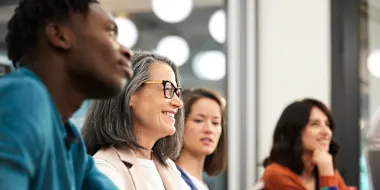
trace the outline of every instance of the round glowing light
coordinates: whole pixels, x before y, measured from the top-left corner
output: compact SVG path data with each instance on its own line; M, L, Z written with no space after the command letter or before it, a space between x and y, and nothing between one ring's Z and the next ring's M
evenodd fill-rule
M190 14L192 10L193 6L193 0L152 0L152 9L156 16L162 20L169 23L177 23L182 21L186 19Z
M201 52L199 53L194 57L192 65L194 74L200 79L205 80L214 80L212 81L220 80L224 78L226 74L226 58L224 53L219 51L204 51L206 52Z
M118 27L118 36L117 40L124 46L128 48L132 48L136 43L138 38L138 32L137 28L134 23L130 20L126 18L120 17L114 19Z
M222 44L223 43L225 42L226 36L226 15L224 10L218 10L211 16L208 24L208 28L211 36L212 36L214 40Z
M371 74L372 75L378 78L380 78L380 50L376 50L376 51L371 52L367 60L367 67L369 71Z
M171 60L174 61L177 66L182 66L187 61L190 52L189 47L186 41L182 38L178 36L166 36L159 41L156 48L156 53L167 57Z

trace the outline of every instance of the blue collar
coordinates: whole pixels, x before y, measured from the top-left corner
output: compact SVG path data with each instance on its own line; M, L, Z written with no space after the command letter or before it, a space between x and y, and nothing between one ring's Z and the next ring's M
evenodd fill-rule
M181 176L183 179L187 184L190 188L192 190L197 190L196 186L195 186L190 178L184 171L185 170L182 170L177 164L177 169L180 171L181 175Z
M81 135L77 133L74 128L76 128L74 124L69 121L65 124L64 124L62 120L61 115L58 111L58 109L55 104L53 100L49 94L50 99L58 113L60 122L61 122L61 126L63 126L64 130L66 133L66 139L65 137L66 146L69 147L69 145L79 142L80 136ZM20 72L22 74L30 77L38 81L43 84L45 88L48 93L48 91L46 88L45 84L42 83L38 75L36 75L33 71L26 67L21 67L17 69L16 72Z

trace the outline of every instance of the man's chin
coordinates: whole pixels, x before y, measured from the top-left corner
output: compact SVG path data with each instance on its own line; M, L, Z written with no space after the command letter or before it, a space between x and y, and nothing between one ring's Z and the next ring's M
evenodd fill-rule
M110 85L100 85L98 88L94 89L90 89L92 90L88 93L91 99L105 99L112 98L118 95L124 91L126 85L125 85L127 81L126 81L115 85L116 84Z

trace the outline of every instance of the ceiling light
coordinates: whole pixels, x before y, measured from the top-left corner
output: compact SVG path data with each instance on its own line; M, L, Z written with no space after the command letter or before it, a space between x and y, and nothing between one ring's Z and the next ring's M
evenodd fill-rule
M192 65L194 74L200 79L205 80L212 80L214 81L223 79L226 75L226 58L224 53L220 51L204 51L206 52L201 52L199 53L194 57Z
M374 76L378 78L380 78L380 50L376 50L376 51L371 52L367 60L367 67L370 73Z
M186 19L190 14L192 10L193 6L193 0L152 0L152 9L156 16L162 20L169 23L177 23L182 21Z
M171 60L175 62L175 63L178 67L184 65L187 60L189 56L189 51L190 53L189 47L187 43L182 37L176 36L166 36L159 41L156 48L156 53L167 57Z
M222 44L225 42L226 36L226 15L224 10L218 10L211 16L208 24L208 28L211 35L214 40Z
M137 28L134 23L130 20L126 18L120 17L114 19L118 27L118 36L117 41L118 39L119 43L128 48L132 48L136 43L138 38L138 32Z

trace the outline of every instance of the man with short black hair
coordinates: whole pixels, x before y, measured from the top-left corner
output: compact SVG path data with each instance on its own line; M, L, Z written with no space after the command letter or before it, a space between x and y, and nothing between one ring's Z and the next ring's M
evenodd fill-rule
M0 81L0 189L46 189L50 190L61 189L116 189L109 179L102 175L94 166L92 158L87 155L83 141L78 131L68 120L86 98L110 98L118 94L124 87L132 74L132 69L130 63L132 53L117 42L117 27L110 14L101 7L96 0L21 0L8 24L8 32L6 38L8 57L18 69L13 73L2 77Z

